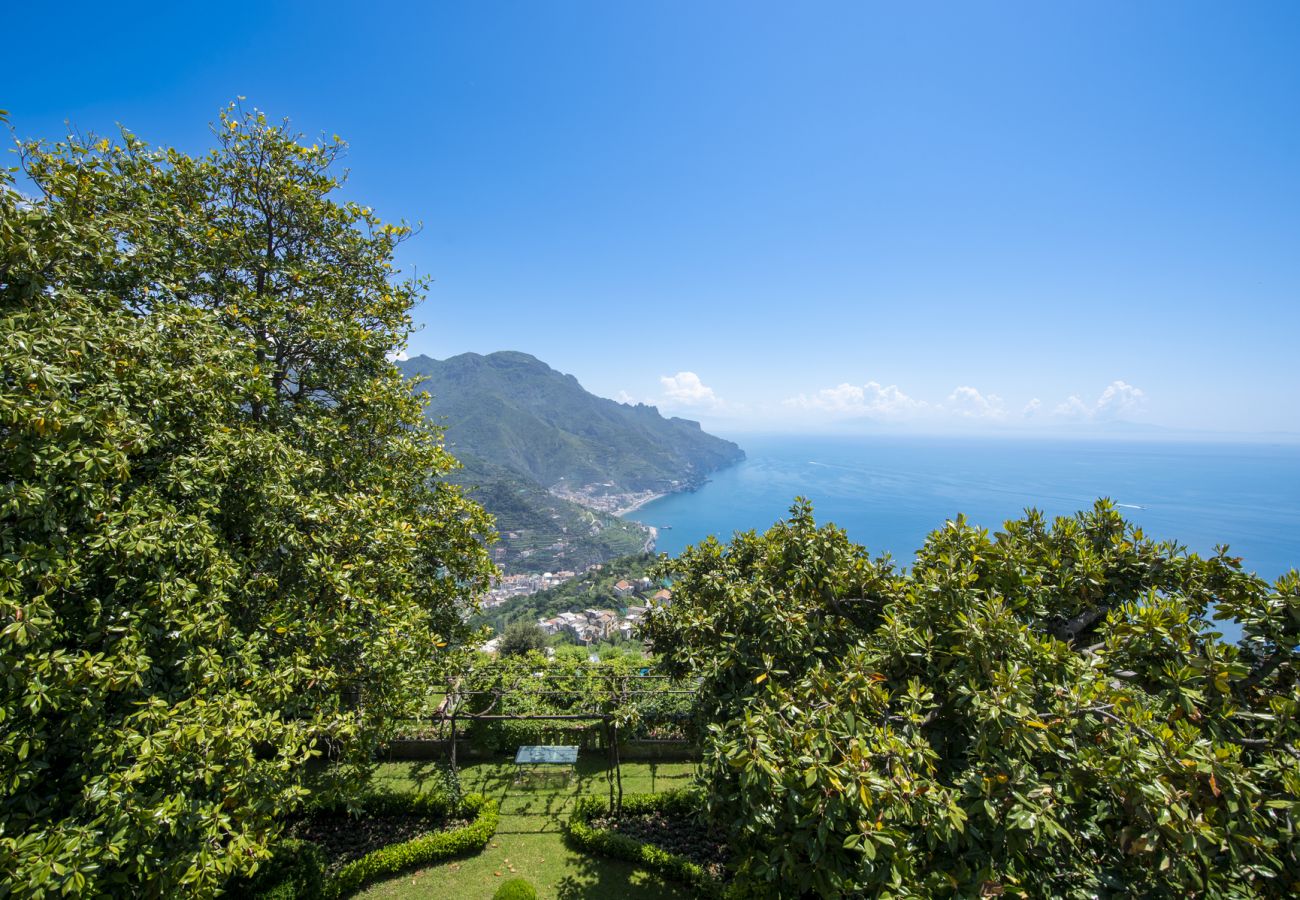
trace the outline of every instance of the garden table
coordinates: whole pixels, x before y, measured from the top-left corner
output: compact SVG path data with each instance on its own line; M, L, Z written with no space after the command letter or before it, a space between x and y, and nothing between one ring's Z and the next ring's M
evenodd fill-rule
M517 783L526 767L533 769L539 766L566 766L566 778L576 767L578 747L571 745L527 745L519 747L515 759Z

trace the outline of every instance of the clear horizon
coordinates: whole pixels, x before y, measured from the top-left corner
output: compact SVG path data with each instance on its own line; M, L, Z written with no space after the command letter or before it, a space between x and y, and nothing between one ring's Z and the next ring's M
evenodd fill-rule
M1232 6L1195 2L887 6L882 4L668 3L640 7L581 2L560 5L403 3L366 13L348 4L320 3L309 17L287 6L167 7L139 17L90 3L64 7L59 65L49 67L42 40L15 41L3 105L18 137L58 139L66 126L110 135L119 121L146 141L201 153L218 110L237 96L311 136L337 134L350 141L348 197L425 227L402 251L403 269L435 277L408 351L438 357L515 348L533 354L601 396L649 403L722 435L785 431L1107 436L1131 422L1152 433L1288 441L1300 432L1295 336L1300 329L1300 126L1286 112L1300 93L1300 6L1280 2ZM47 14L30 4L10 14L14 35L41 35Z

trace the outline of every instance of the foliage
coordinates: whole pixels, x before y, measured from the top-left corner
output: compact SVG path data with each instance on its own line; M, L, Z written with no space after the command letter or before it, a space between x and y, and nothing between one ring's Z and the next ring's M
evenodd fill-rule
M278 817L303 797L303 761L325 750L341 758L339 787L367 764L389 721L413 705L412 676L428 672L469 633L460 613L493 571L480 542L490 527L485 514L438 477L454 465L388 355L402 346L420 283L395 280L390 260L407 227L382 225L368 209L331 198L339 181L328 172L343 144L306 145L283 127L231 111L218 121L218 148L200 159L148 147L127 132L117 141L75 138L57 146L25 145L22 157L35 194L25 198L0 181L0 770L0 868L14 893L204 895L267 855Z
M662 677L640 677L649 669L640 656L614 655L600 662L559 654L549 660L539 652L498 658L480 656L474 665L460 675L457 689L461 697L457 714L562 715L608 716L624 740L634 738L651 726L679 726L690 720L694 697L687 687ZM570 720L462 721L470 738L483 749L513 752L519 745L562 742L585 743L589 735L602 733L601 720Z
M493 900L537 900L538 894L536 888L527 880L520 878L513 878L501 884L493 896Z
M326 900L350 895L365 885L413 868L481 850L489 843L498 826L498 803L476 793L463 796L453 815L474 817L472 823L462 828L430 834L399 844L384 847L346 865L326 883L322 897ZM398 810L390 805L384 808L390 815ZM413 814L421 811L414 805L407 811Z
M503 656L510 656L524 654L543 650L546 645L546 635L537 624L525 621L516 621L506 628L500 639L497 651Z
M1017 895L1086 897L1120 895L1279 896L1300 890L1300 859L1293 817L1300 812L1298 641L1300 637L1300 576L1293 572L1272 586L1244 572L1225 549L1204 560L1171 543L1155 543L1100 500L1092 510L1049 523L1034 510L993 536L958 519L930 535L907 575L852 543L834 526L817 527L805 502L765 534L742 533L729 545L705 540L665 567L674 580L674 605L655 612L644 628L668 673L700 679L702 716L709 721L702 770L710 818L730 833L741 887L759 894ZM1246 639L1235 647L1211 630L1210 615L1241 621Z
M283 839L275 844L271 857L260 865L254 877L239 877L226 887L226 895L236 897L251 897L260 900L295 900L320 897L325 889L324 873L327 863L322 849L309 841Z
M702 866L651 844L638 841L628 836L592 827L591 820L608 812L605 804L596 797L586 796L576 800L572 814L565 826L565 840L576 849L598 853L631 862L691 886L700 897L721 897L724 889ZM690 814L698 811L699 798L693 794L682 792L667 792L658 794L630 794L623 798L623 812L630 814L661 812Z

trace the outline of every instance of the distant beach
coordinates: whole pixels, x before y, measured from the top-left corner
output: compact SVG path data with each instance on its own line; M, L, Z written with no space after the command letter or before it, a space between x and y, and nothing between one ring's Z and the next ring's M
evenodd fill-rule
M633 501L628 505L619 508L614 511L612 515L623 517L651 503L670 495L666 493L651 493Z

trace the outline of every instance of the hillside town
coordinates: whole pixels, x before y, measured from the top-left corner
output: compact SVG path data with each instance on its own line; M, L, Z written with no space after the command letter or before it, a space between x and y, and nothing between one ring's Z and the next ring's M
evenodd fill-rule
M612 597L605 593L605 599L615 599L618 608L590 608L560 612L554 616L538 618L535 623L545 635L561 637L580 645L591 645L605 641L634 639L636 628L652 605L672 606L672 590L660 587L647 576L633 579L623 578L611 585ZM574 577L573 572L559 572L533 576L518 576L502 580L503 584L493 590L501 592L491 605L499 605L509 599L559 584ZM493 638L481 647L486 652L495 653L500 640L499 636ZM601 566L593 566L588 571L599 570Z
M615 610L590 608L581 611L565 612L549 618L539 619L537 624L546 635L564 634L579 643L588 644L615 638L632 639L635 628L651 604L671 606L671 590L660 589L650 594L655 584L648 578L642 578L633 583L624 579L614 584L615 595L641 603L629 603L621 613Z
M571 570L563 570L538 574L530 573L511 575L504 575L494 580L493 586L483 598L481 604L485 610L498 606L512 598L530 595L556 586L588 572L601 571L602 565L596 564L577 571Z

